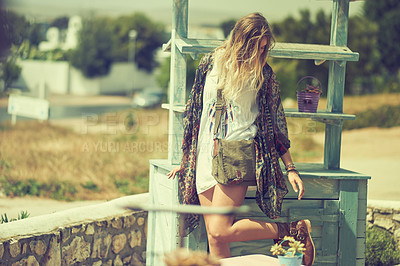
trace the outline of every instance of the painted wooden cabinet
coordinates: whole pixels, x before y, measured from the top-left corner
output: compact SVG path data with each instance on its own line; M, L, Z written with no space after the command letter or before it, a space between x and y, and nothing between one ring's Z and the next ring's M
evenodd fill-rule
M291 109L285 109L286 116L309 118L326 124L324 155L324 162L320 164L296 164L305 184L306 192L303 200L299 201L293 191L285 197L281 217L274 221L288 222L306 218L311 220L313 229L312 234L316 249L315 265L365 265L365 244L367 193L367 181L369 176L340 168L340 159L342 124L343 119L355 119L355 115L343 114L343 102L346 61L358 61L359 55L347 48L347 36L349 0L333 0L332 12L331 39L330 45L277 43L271 53L270 57L314 60L317 65L326 60L330 61L326 110L320 110L316 113L304 113ZM222 40L201 40L188 38L188 0L173 0L173 9L172 32L170 41L162 47L171 53L171 73L169 103L162 106L169 109L169 149L168 160L150 160L150 187L151 203L168 206L178 204L176 180L169 180L165 175L181 161L182 125L182 114L185 106L186 76L186 55L196 56L210 51L222 43ZM176 214L149 211L148 222L146 265L163 265L162 258L165 253L177 248L179 244L178 227L178 219ZM268 254L272 241L260 240L231 244L232 255L239 255L259 253ZM207 250L207 238L203 224L184 240L184 246L193 249ZM255 192L250 186L244 204L252 207L251 217L268 220L255 203Z

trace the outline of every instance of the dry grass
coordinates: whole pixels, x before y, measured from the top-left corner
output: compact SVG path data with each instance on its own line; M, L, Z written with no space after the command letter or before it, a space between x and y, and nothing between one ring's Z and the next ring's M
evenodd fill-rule
M124 124L127 120L118 115L114 117L114 121L108 119L107 127L102 127L103 123L85 125L88 133L83 134L47 123L29 122L18 122L15 127L7 126L0 131L0 145L1 155L0 176L15 185L19 181L25 183L32 183L42 188L47 188L51 191L42 191L39 195L53 198L55 187L63 187L64 199L110 199L126 194L142 193L148 190L148 179L149 159L167 157L167 142L168 136L166 132L166 111L158 110L152 112L151 120L143 111L134 111L136 126L128 131ZM108 131L91 133L91 128L108 128ZM110 131L112 127L116 129Z

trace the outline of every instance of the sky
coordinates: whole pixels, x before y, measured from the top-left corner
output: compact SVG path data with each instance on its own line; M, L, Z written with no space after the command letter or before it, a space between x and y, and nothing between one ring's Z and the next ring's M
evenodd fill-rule
M92 12L96 14L116 16L138 12L143 12L153 20L159 22L166 24L171 24L172 16L172 0L67 0L5 0L6 7L25 15L30 18L41 20L63 16L80 15L84 16ZM332 5L332 1L326 0L222 0L189 0L189 24L196 25L217 25L221 22L232 18L236 19L247 14L254 12L260 12L266 17L269 22L274 22L279 21L290 15L297 17L300 9L310 9L313 13L320 9L330 12ZM350 2L350 16L361 13L362 9L363 1Z

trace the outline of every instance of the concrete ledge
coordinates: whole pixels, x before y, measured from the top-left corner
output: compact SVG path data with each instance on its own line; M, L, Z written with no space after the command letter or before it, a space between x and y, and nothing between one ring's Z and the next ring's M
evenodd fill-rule
M50 232L56 229L76 224L104 219L109 217L131 213L133 212L120 207L132 203L145 203L149 202L149 193L142 193L144 194L133 195L115 199L104 203L65 210L51 214L43 215L12 222L3 224L0 224L0 240L12 237L13 239L26 235L33 235Z
M368 200L367 205L368 207L383 208L388 208L398 210L400 210L400 201L395 201L377 200Z
M127 210L121 207L133 204L146 204L149 200L149 193L120 198L104 203L71 209L50 214L25 219L0 225L0 265L11 265L106 265L145 265L146 252L147 216L147 211L133 211Z

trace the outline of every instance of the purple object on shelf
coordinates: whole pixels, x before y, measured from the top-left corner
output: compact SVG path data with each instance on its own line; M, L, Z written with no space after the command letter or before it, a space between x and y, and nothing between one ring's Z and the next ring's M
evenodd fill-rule
M298 107L299 112L303 112L316 113L318 106L320 95L319 93L312 93L304 91L297 91Z
M318 104L321 92L321 82L316 78L312 76L305 76L298 81L296 88L297 97L298 101L298 111L300 112L317 113ZM300 90L299 86L302 82L303 87L304 86L302 90ZM303 84L302 81L306 81Z

